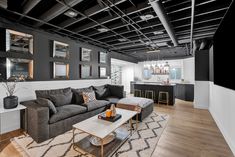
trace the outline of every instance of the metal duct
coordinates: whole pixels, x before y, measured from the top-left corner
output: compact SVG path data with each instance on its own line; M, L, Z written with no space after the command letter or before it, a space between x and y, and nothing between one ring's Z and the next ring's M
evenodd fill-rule
M3 9L7 9L8 4L7 6L7 0L0 0L0 7L5 8Z
M194 24L195 9L195 0L192 0L192 4L191 15L191 28L190 37L191 49L191 53L193 49L193 38Z
M170 22L162 4L159 0L149 0L150 3L155 12L160 20L164 27L171 39L174 45L174 46L178 46L178 42L174 31L173 27Z

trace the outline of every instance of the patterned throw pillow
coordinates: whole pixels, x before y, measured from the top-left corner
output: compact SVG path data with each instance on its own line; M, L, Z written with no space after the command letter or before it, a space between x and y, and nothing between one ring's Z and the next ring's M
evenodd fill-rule
M96 101L95 92L93 91L89 92L84 92L82 93L84 101L85 104L89 102Z

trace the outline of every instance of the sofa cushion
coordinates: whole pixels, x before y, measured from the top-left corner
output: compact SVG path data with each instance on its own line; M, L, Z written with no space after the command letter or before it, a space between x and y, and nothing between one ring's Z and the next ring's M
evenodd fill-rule
M109 101L111 104L117 104L117 103L120 99L119 98L110 96L110 97L105 98L105 100Z
M69 87L67 88L56 89L48 90L37 90L35 91L37 99L38 98L45 98L49 99L50 97L50 95L61 94L68 93L66 92L71 92L71 88Z
M106 86L108 85L104 85L100 86L93 86L94 92L95 90L96 98L96 99L101 100L105 99L106 97L110 96L110 92L108 87Z
M123 94L124 90L124 86L118 85L107 85L111 94L111 96L114 96L119 98L123 98L124 92Z
M73 94L72 103L79 104L83 104L84 102L82 94L82 92L88 92L93 91L92 88L93 87L89 87L87 88L73 89L72 87L72 89Z
M50 124L57 122L61 120L63 120L70 117L75 116L75 115L83 113L87 111L87 108L83 106L74 104L68 104L70 105L66 105L59 107L56 108L58 112L56 114L52 115L49 121Z
M92 92L82 92L83 98L85 104L91 102L96 101L96 99L94 91L90 91Z
M50 112L50 115L52 115L58 112L57 111L57 110L54 104L53 105L53 101L52 103L49 99L43 98L38 98L36 101L36 103L42 106L48 107Z
M53 102L56 107L62 106L67 104L71 104L72 98L72 92L70 91L67 92L62 94L56 94L50 95L50 98L49 99Z
M110 104L108 101L102 100L98 100L90 102L89 102L85 104L82 105L86 106L88 111L91 111L102 107L106 106Z

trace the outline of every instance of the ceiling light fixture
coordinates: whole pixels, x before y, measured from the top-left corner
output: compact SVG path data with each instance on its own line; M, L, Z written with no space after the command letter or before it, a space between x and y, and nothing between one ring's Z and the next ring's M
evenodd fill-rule
M105 28L98 28L97 30L100 32L106 32L110 30L106 28Z
M72 18L74 18L75 17L79 14L71 10L69 10L67 11L63 14Z
M153 34L157 35L164 34L164 32L162 31L154 31Z
M147 51L146 53L157 53L161 51L159 50L155 50L151 51Z
M143 20L148 20L154 18L154 16L150 14L145 14L147 15L143 15L139 17Z
M119 40L117 41L124 42L128 40L124 38L120 38L116 40Z

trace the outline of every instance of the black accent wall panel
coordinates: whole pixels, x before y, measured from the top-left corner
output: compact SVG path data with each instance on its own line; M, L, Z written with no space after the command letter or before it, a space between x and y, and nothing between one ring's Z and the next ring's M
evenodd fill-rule
M209 81L209 50L200 50L195 52L195 80L198 81Z
M214 72L213 57L213 46L212 46L209 51L209 81L212 81L213 83L214 79Z
M102 64L98 63L98 57L99 51L108 52L105 49L85 43L80 42L69 39L70 38L60 36L55 34L51 34L46 32L37 30L16 24L17 25L11 24L0 23L0 48L1 68L0 66L1 73L6 73L4 70L5 62L4 64L5 57L23 58L34 59L34 77L33 81L43 81L54 80L52 76L53 76L53 62L55 61L69 63L69 72L70 80L74 80L81 79L79 76L80 72L79 69L79 65L83 64L87 64L92 66L92 77L88 79L95 79L99 78L99 69L98 71L99 66L106 67L107 71L107 75L110 76L111 72L111 58L110 53L107 53L107 64ZM7 53L5 51L5 29L10 29L21 32L26 33L33 35L34 39L34 52L33 56L26 56L21 54ZM64 59L57 59L52 57L53 47L53 40L69 44L70 53L70 57L68 60ZM80 55L81 47L87 48L92 50L91 55L91 62L80 62Z

